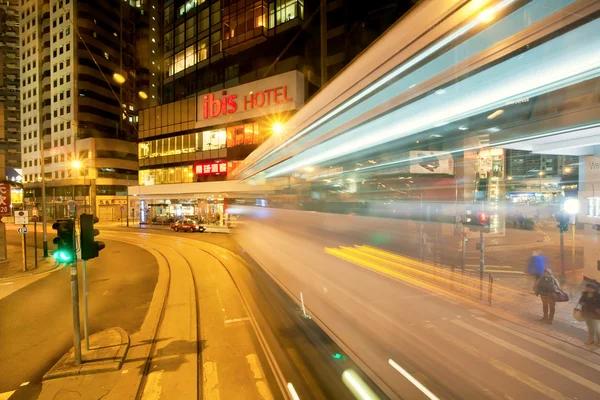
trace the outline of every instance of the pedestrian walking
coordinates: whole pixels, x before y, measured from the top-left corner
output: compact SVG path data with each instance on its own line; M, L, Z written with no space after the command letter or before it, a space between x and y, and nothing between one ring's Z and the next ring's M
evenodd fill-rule
M600 295L595 284L589 283L585 285L587 289L583 292L579 302L582 308L583 317L586 323L588 330L588 340L584 343L587 345L591 345L595 344L600 347Z
M559 283L553 275L551 269L547 268L537 282L535 289L535 295L541 298L543 309L543 317L541 321L552 325L555 312L555 303L556 305L555 293L561 291Z
M533 250L532 256L529 260L527 270L527 274L532 277L533 281L533 290L535 293L535 288L540 278L546 269L547 265L547 260L542 254L540 250Z

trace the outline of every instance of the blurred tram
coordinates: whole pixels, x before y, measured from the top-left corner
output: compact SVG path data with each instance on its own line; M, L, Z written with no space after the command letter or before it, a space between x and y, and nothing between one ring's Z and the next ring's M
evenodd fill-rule
M468 209L486 211L490 216L490 236L504 236L512 218L542 219L556 211L564 195L559 179L552 180L544 156L559 162L557 176L577 168L583 145L600 145L600 1L508 0L487 1L423 0L350 64L284 124L283 134L273 136L234 171L232 176L256 187L253 197L233 200L228 211L240 222L234 232L240 244L293 294L310 292L306 285L327 280L327 267L333 258L323 249L345 246L367 245L442 265L460 266L462 237L465 232L460 222ZM525 168L519 176L510 174L519 160L537 152L542 155L539 168ZM327 291L313 289L311 306L314 313L326 315ZM344 335L336 320L323 321L336 335ZM519 202L529 194L533 201ZM352 337L344 337L352 348Z

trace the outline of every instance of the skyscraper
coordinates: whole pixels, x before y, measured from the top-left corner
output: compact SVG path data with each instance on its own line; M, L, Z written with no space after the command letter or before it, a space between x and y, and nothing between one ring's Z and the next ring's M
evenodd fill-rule
M63 217L66 201L73 199L86 204L103 219L114 218L125 203L127 183L137 180L137 113L141 96L149 93L152 59L136 52L137 48L150 52L147 44L150 21L149 5L144 2L128 2L117 0L56 0L52 1L22 0L21 11L21 87L23 141L21 147L26 204L30 205L41 202L42 160L50 217Z
M18 2L14 0L0 3L0 125L0 180L6 179L9 175L17 181L14 169L20 169L21 165L20 148L20 126L19 75L19 11Z

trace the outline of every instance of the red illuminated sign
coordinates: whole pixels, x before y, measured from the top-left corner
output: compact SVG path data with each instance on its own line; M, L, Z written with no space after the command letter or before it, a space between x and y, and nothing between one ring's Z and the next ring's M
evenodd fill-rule
M227 174L227 161L216 161L212 162L201 163L195 164L194 168L196 175L212 175Z
M203 96L203 118L208 119L235 113L239 111L248 111L277 104L288 103L294 101L292 97L288 97L288 88L286 85L261 91L253 92L243 97L243 103L238 106L238 94L227 95L227 91L221 91L222 98L216 98L214 94L208 94Z

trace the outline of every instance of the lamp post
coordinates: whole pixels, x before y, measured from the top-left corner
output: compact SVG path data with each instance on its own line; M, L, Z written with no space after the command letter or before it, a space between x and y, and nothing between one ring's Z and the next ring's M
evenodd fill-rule
M576 269L575 268L575 240L576 218L579 212L580 208L579 200L575 198L567 199L563 205L563 210L571 217L572 227L572 249L571 260L572 270Z

